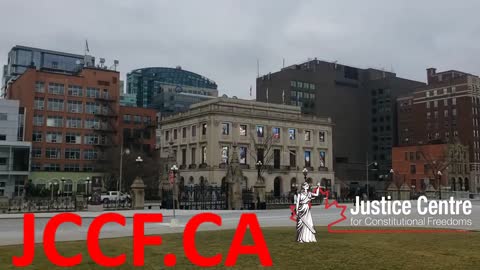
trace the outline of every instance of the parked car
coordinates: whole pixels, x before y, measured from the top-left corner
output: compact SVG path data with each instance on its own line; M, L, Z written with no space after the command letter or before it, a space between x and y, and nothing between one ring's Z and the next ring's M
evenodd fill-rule
M107 192L103 192L101 195L101 199L102 203L106 204L112 201L116 201L118 199L122 202L126 200L129 201L131 200L131 196L130 195L125 193L120 193L119 195L119 191L109 191ZM90 201L91 200L91 196L87 199Z

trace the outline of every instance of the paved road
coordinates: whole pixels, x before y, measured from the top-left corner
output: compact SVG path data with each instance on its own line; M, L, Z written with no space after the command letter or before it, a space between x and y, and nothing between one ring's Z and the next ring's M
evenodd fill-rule
M164 223L152 223L144 225L146 234L161 234L183 232L184 227L188 220L194 215L205 211L190 210L176 210L176 217L177 222L171 225L172 215L172 210L165 210L160 210L122 211L117 212L127 217L127 224L125 227L115 224L108 224L104 226L101 235L102 238L107 238L128 236L132 235L132 217L134 213L162 213L164 216ZM200 226L199 230L208 230L231 229L236 228L241 213L256 213L258 219L262 227L269 227L288 226L295 230L295 223L289 219L290 215L289 209L279 209L277 210L249 211L237 211L219 210L210 212L218 214L222 217L222 224L221 229L215 225L204 224ZM23 222L22 215L10 214L0 215L0 245L6 245L21 244L23 240ZM92 212L82 212L77 213L83 217L83 223L82 228L72 224L63 224L59 229L56 237L57 241L85 240L88 226L94 217L101 213ZM480 202L474 202L472 213L468 216L453 216L455 220L466 219L470 219L472 225L453 225L449 224L443 225L433 225L429 224L421 225L416 224L417 227L424 227L447 228L471 230L480 230ZM323 206L314 206L312 209L312 214L315 226L325 226L336 220L340 217L340 210L332 208L326 211ZM371 216L355 217L353 218L363 220L362 226L369 226L369 224L364 224L370 217L370 221L375 220L393 218L398 220L405 219L411 220L416 219L421 219L425 216L420 216L416 210L415 204L413 204L412 212L408 217L396 216ZM51 213L36 214L36 242L42 242L42 233L46 223L52 215L56 215ZM346 213L348 219L337 226L351 226L352 215L350 213L350 209L354 206L347 203L348 209ZM396 227L407 228L408 226L397 225Z

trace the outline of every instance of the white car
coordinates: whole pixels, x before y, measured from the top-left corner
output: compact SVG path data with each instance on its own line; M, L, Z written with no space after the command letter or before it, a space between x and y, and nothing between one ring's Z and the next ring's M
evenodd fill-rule
M102 203L106 204L112 201L116 201L118 199L121 201L129 200L131 199L130 195L125 193L121 193L118 191L109 191L107 192L103 192L101 195L101 199L100 199ZM91 200L91 196L87 199Z

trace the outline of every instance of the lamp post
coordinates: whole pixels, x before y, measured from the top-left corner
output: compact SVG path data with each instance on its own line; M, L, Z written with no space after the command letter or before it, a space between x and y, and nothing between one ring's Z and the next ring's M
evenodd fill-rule
M122 187L122 183L123 167L123 157L124 155L128 155L130 154L130 150L128 148L124 150L123 146L123 142L121 142L120 157L119 176L119 180L117 184L117 198L116 203L117 209L119 203L120 195Z
M176 176L178 172L178 167L174 164L171 168L171 172L173 173L172 190L172 201L173 215L174 220L175 218L175 186Z
M369 168L371 165L375 165L373 166L377 167L378 163L375 161L371 163L368 162L368 155L367 153L366 168L366 174L367 190L367 199L370 199L369 194Z
M50 190L51 190L51 199L53 202L53 183L52 182L48 182Z
M307 180L308 170L305 166L303 170L302 171L302 172L304 176L304 180L306 183Z
M91 179L90 181L90 177L87 177L86 180L86 195L88 200L89 190L89 186Z
M263 164L261 160L260 160L256 163L257 171L257 178L260 179L261 175L261 169Z
M440 171L437 172L438 177L438 181L439 195L440 200L442 199L441 190L441 182L442 172Z
M65 189L65 179L63 176L61 179L62 185L61 191L61 195L62 199L64 197Z

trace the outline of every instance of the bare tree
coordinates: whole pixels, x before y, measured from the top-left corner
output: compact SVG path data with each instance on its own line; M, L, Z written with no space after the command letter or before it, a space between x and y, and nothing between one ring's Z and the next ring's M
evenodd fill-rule
M256 133L252 131L250 135L251 144L253 145L253 150L255 151L250 151L250 156L256 165L260 160L262 164L259 169L259 176L261 177L266 170L270 169L272 162L274 158L274 145L277 139L277 137L273 134L268 135L262 132L263 137L259 137Z
M417 150L420 154L422 158L425 162L425 175L429 176L430 179L434 179L436 183L438 179L438 172L443 173L448 167L450 163L448 156L448 147L438 156L434 156L430 153L428 153L422 150L421 147L418 147Z

